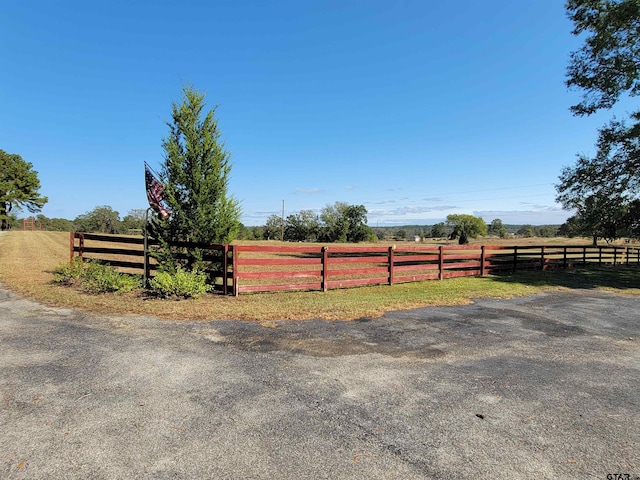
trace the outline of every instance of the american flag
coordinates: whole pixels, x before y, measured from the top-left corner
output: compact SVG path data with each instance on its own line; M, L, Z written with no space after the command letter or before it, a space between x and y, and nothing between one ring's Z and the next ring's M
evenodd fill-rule
M152 172L149 166L145 162L145 180L147 197L151 208L159 214L162 219L167 219L171 213L161 204L163 197L163 193L164 187L160 181L155 176Z

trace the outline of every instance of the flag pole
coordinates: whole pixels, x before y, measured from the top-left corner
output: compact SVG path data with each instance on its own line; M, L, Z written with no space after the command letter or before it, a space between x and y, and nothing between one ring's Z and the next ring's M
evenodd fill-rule
M148 287L149 258L148 257L148 222L149 212L152 208L148 207L145 212L144 237L144 265L143 284L144 288Z

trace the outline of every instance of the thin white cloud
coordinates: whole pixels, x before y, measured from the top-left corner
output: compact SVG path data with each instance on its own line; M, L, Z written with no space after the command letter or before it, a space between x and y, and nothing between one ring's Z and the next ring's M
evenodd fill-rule
M324 191L323 189L319 188L296 188L295 191L295 193L305 193L309 194L320 193Z
M555 224L563 224L572 213L564 210L556 206L538 205L533 209L527 210L501 210L479 211L474 211L472 215L483 218L486 222L490 222L494 219L501 219L503 223L512 224L530 224L534 225Z
M355 190L359 187L352 185L346 185L344 188L347 190Z
M369 216L376 217L405 217L409 215L420 215L435 212L449 211L457 209L459 207L448 205L444 205L442 206L404 206L393 209L386 210L380 209L374 209L369 212Z

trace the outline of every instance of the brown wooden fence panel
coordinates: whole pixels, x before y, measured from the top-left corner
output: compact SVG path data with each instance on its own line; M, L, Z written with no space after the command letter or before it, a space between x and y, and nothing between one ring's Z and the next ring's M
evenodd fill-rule
M76 255L84 260L96 260L110 265L125 273L144 274L144 238L115 235L97 234L78 232L71 232L70 237L70 258L72 262ZM191 247L205 249L203 260L211 263L211 267L208 271L212 277L220 279L220 283L214 287L224 292L228 292L228 279L232 277L227 267L228 260L225 255L229 248L227 245L215 245L191 244L184 242L177 242L171 245L185 249ZM157 268L157 262L149 255L148 274L152 274ZM159 243L149 239L148 245L155 248ZM123 245L137 246L140 248L123 248ZM178 257L187 258L187 253L177 254Z
M449 278L461 277L472 276L478 276L480 275L480 271L479 269L477 270L460 271L448 272L443 272L442 276L446 279Z
M425 274L405 275L400 275L402 276L396 275L395 278L395 282L399 283L403 283L419 281L432 280L437 280L441 274L438 272L436 273Z
M195 245L181 243L174 246L186 249L191 247L204 249L207 260L219 265L211 270L212 274L223 279L219 288L224 292L235 293L294 290L326 290L330 288L340 288L450 278L526 270L540 270L589 265L640 265L640 247L586 246L496 246L492 245L442 246L355 246L333 245L327 246L289 245ZM70 240L70 257L98 258L117 267L141 270L143 266L142 238L94 234L72 233Z

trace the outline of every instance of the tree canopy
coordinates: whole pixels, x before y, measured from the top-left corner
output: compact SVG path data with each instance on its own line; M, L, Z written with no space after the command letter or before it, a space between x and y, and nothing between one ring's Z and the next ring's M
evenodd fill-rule
M113 210L111 206L104 205L95 207L94 209L78 216L74 219L73 224L75 230L82 232L115 233L119 232L120 222L119 212Z
M444 222L440 222L433 225L430 232L430 236L435 238L439 238L447 236L446 235L446 231L445 224Z
M323 208L321 212L320 217L322 223L319 238L319 240L327 242L353 242L355 243L367 240L376 240L377 238L374 232L367 224L367 208L363 205L350 205L344 202L336 202L332 205L328 205Z
M184 241L206 244L231 243L238 235L240 228L240 203L228 193L228 185L231 169L231 158L222 141L215 113L216 107L205 113L205 94L199 92L189 85L183 88L182 103L172 103L172 121L167 122L169 133L162 143L165 154L160 176L164 182L164 201L171 212L169 219L155 219L153 230L163 247L161 262L170 269L182 262L180 255L168 245L173 242ZM188 249L186 263L187 267L195 267L202 259L202 251L198 249Z
M569 0L566 4L567 13L574 26L572 33L577 36L585 34L584 45L570 55L566 84L571 88L575 87L583 90L582 101L571 107L573 113L579 115L589 115L600 109L610 109L619 99L622 94L627 93L632 96L640 95L640 3L636 0Z
M40 195L39 190L41 186L36 171L33 170L33 166L30 162L26 162L20 155L14 154L10 154L0 149L0 228L3 230L7 229L9 224L9 214L15 209L20 209L25 208L32 213L40 211L47 202L47 198Z
M487 227L482 218L466 214L451 214L447 216L446 223L452 228L451 239L458 239L459 244L467 244L469 238L476 238L487 234Z
M265 239L270 240L278 240L282 239L283 231L283 224L282 217L275 214L269 216L263 229L263 235Z
M506 228L505 228L501 219L494 219L488 227L488 234L497 236L501 238L506 238L508 234Z
M344 243L348 242L377 241L376 233L367 224L367 211L365 205L353 205L343 202L336 202L332 205L326 205L321 211L319 215L311 210L304 210L287 216L284 222L284 241L305 241L338 242ZM280 239L282 235L283 225L281 217L274 214L267 219L262 232L265 239Z
M300 242L305 241L316 241L320 231L320 225L318 215L310 210L303 210L298 213L287 216L284 228L284 239L287 241L296 241Z
M568 15L574 26L573 34L585 36L582 48L572 53L567 71L567 87L583 89L582 101L570 108L575 115L590 115L600 109L610 109L624 96L634 97L640 94L640 3L636 0L569 0L566 5ZM640 110L630 114L628 119L614 119L599 130L596 156L579 155L575 165L563 169L557 189L558 193L557 200L567 209L576 211L577 223L583 232L595 238L621 234L625 228L606 228L608 233L604 233L603 225L620 225L622 212L626 212L624 223L635 223L638 219L629 218L634 212L633 203L640 198L640 178L638 174L640 163Z

